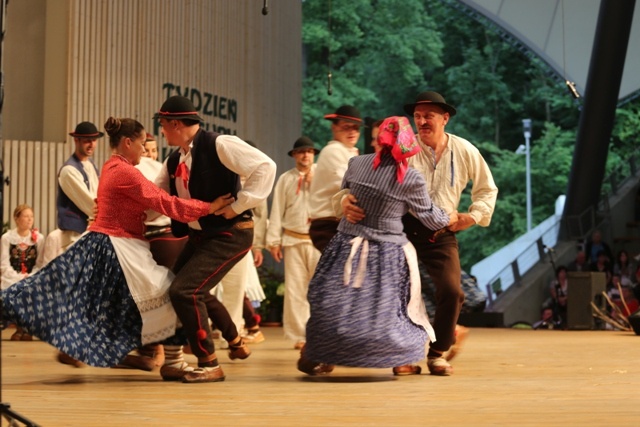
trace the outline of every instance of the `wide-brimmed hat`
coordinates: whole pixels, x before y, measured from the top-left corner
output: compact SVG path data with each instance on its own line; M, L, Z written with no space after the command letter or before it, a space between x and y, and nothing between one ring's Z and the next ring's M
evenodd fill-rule
M336 110L335 113L331 113L324 116L324 119L335 121L336 120L343 120L363 125L363 121L360 114L359 110L355 107L347 105L343 105Z
M296 140L293 146L293 149L288 152L288 156L292 156L295 151L302 149L312 148L313 149L315 154L319 154L319 151L315 146L313 142L309 137L305 136L302 136Z
M163 103L159 111L154 114L153 118L158 119L163 118L169 120L189 120L204 121L198 114L192 101L185 97L176 95L169 98Z
M103 132L98 131L97 127L91 122L86 121L78 124L73 132L69 133L70 136L77 138L100 138L104 136Z
M436 105L440 107L450 114L450 116L454 116L456 114L456 110L452 105L447 104L443 96L436 92L432 91L423 92L418 95L414 103L404 105L404 111L409 115L413 115L416 106L422 104L432 104Z

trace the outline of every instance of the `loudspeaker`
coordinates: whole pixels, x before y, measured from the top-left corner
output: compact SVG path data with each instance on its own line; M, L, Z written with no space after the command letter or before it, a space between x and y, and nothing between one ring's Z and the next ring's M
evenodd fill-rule
M591 302L593 301L599 308L605 308L605 303L601 293L605 291L606 287L606 274L599 272L567 272L568 288L567 311L567 328L573 330L586 330L595 328L595 320L592 314Z
M640 335L640 309L638 310L637 310L628 317L629 323L630 323L632 328L636 335Z

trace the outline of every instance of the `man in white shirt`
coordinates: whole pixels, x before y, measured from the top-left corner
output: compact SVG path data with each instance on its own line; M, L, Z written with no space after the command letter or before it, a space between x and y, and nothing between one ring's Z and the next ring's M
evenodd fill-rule
M75 150L71 157L67 160L58 173L57 218L58 227L62 232L58 233L59 241L59 253L63 252L85 232L93 216L94 202L97 196L97 192L99 176L99 170L91 158L94 152L98 139L104 136L104 132L99 132L94 124L90 122L80 122L69 135L73 137L75 145Z
M306 341L306 324L310 314L307 297L308 285L313 275L321 253L313 246L309 233L309 188L312 183L315 169L314 156L319 152L308 137L303 136L294 142L293 149L287 153L295 160L295 167L284 173L280 176L275 186L267 236L267 245L275 262L281 262L284 257L285 286L283 324L285 337L294 342L294 349L301 349Z
M335 113L325 115L324 118L331 121L331 127L333 138L321 151L318 159L314 179L311 183L309 205L311 223L309 233L314 245L318 250L322 251L337 231L339 220L336 216L331 199L334 195L340 191L342 180L347 169L349 159L358 155L357 143L359 139L363 122L358 109L352 106L345 105L338 108Z
M424 176L429 194L434 203L449 213L457 211L461 195L471 180L471 202L467 213L458 212L459 220L452 226L435 234L433 230L426 229L416 218L409 214L403 218L404 230L436 286L436 310L433 323L437 341L431 343L427 359L427 366L431 374L445 376L453 374L453 367L448 363L458 349L452 344L461 342L467 330L460 328L456 338L456 324L465 296L461 286L461 270L456 233L477 224L484 227L489 225L495 206L498 191L486 162L477 148L461 137L445 132L445 126L456 111L438 92L429 91L418 94L415 102L404 106L405 112L413 117L422 151L409 159L409 165L419 171ZM345 197L342 204L348 222L358 222L366 213L352 203L353 198ZM421 373L420 365L405 365L394 368L394 375L412 375Z

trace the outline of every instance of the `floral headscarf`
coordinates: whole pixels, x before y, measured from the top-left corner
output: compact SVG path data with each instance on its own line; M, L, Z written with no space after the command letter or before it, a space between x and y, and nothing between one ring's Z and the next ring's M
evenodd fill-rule
M408 158L418 153L421 149L416 139L412 128L407 118L399 116L393 116L385 119L379 128L378 143L382 148L377 154L373 162L374 171L380 165L382 152L390 152L397 164L397 179L399 183L402 183L408 167Z

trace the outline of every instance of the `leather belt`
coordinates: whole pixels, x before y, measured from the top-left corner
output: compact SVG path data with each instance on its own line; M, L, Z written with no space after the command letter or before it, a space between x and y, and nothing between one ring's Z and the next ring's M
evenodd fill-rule
M318 221L331 221L340 222L341 218L335 217L320 217L322 218L317 218L311 219L311 222Z
M240 221L236 222L233 226L233 228L243 230L243 229L247 229L254 228L254 221L252 220L246 220L244 221Z
M309 240L311 240L310 235L308 234L299 233L291 230L285 229L284 228L283 233L286 235L300 239Z

